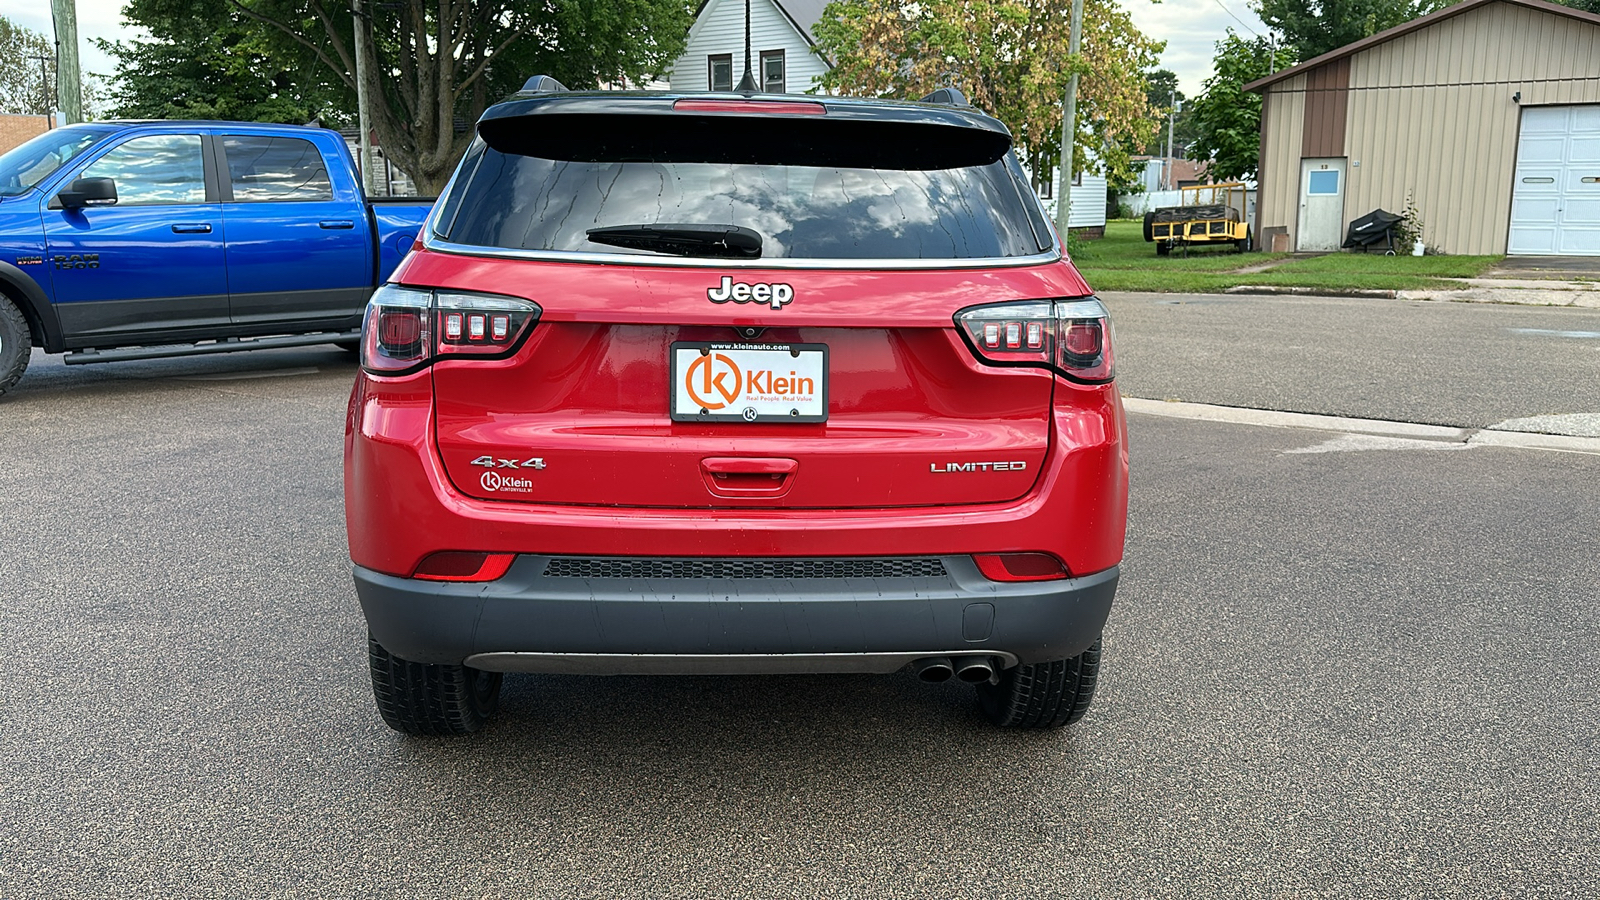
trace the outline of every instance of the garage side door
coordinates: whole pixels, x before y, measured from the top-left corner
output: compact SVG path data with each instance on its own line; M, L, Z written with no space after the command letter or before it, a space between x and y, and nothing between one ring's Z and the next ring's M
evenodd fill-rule
M1600 105L1557 107L1532 107L1523 110L1516 168L1508 253L1515 255L1567 255L1600 256Z

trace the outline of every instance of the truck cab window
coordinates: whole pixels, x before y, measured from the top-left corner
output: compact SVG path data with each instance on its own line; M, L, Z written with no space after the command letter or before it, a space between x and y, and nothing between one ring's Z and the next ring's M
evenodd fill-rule
M205 203L204 169L201 136L166 134L134 138L116 147L88 166L79 178L109 177L116 182L117 206Z
M309 141L303 139L260 135L222 137L234 201L326 201L334 199L331 183L320 151Z

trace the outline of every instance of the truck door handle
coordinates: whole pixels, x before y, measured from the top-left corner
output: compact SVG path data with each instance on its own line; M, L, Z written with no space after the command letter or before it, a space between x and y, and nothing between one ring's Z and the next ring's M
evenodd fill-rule
M355 228L353 220L324 220L319 223L319 227L326 230L347 230Z
M171 225L171 232L181 234L207 234L212 232L212 226L208 223L179 223Z

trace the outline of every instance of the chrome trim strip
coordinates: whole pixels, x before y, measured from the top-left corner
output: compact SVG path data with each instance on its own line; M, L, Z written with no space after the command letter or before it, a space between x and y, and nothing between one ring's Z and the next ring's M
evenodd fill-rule
M993 258L939 259L744 259L661 257L625 254L478 247L451 243L437 238L429 223L422 243L429 251L482 258L487 257L584 264L637 265L709 269L884 270L922 270L1021 267L1049 264L1063 259L1059 252L1049 251L1028 256Z
M891 674L918 660L933 657L959 657L982 656L1000 659L1002 669L1016 666L1020 660L1012 653L979 647L969 647L956 650L916 652L785 654L613 654L517 652L486 652L467 657L463 664L480 670L511 673L595 675L750 675L773 674Z

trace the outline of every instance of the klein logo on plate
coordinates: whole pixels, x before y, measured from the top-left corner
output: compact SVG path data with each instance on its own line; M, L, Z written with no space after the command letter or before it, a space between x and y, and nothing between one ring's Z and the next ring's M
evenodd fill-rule
M813 345L673 345L675 387L673 399L673 415L683 417L734 419L750 422L773 419L820 421L826 410L825 351Z
M497 472L492 471L481 474L480 482L482 488L487 492L515 492L522 493L533 492L533 481L513 475L503 475Z

